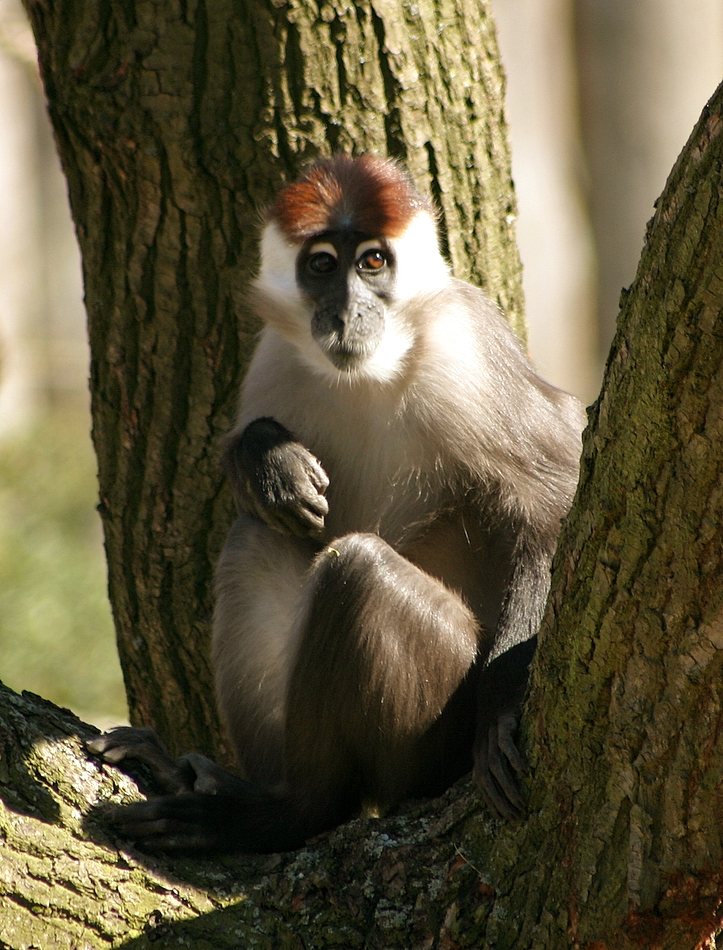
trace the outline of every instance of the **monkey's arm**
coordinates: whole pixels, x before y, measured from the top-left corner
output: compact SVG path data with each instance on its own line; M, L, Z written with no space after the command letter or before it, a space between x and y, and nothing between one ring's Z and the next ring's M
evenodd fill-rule
M315 537L322 532L328 505L324 496L329 483L327 476L318 460L281 425L272 418L258 418L230 438L225 454L225 464L239 508L263 521L277 531L302 537Z
M481 675L476 736L474 751L474 772L477 783L489 808L496 816L510 820L520 817L524 809L524 800L518 784L527 771L526 761L516 746L516 737L528 680L529 666L536 648L536 636L502 654L486 666Z
M531 530L522 529L516 542L507 597L503 603L495 637L489 657L480 675L476 736L474 748L475 777L488 806L495 815L509 820L519 817L525 810L519 783L526 772L526 762L517 747L516 738L528 683L530 665L536 649L536 635L549 588L551 555L548 545L540 543Z

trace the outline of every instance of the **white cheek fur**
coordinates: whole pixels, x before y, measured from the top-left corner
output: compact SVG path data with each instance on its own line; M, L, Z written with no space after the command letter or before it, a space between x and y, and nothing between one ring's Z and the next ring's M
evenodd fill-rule
M439 251L436 224L427 212L423 211L414 216L401 236L389 240L395 255L396 263L396 275L394 291L395 302L400 305L407 303L416 297L436 292L446 287L451 279L448 267Z
M296 263L299 247L285 238L276 224L271 222L264 228L260 244L260 256L261 264L259 273L254 282L259 289L269 296L294 308L302 306L303 300L297 286L296 273Z
M404 325L400 321L394 313L388 312L385 319L385 326L381 341L358 371L359 376L382 384L393 382L401 373L404 367L404 358L410 350L413 344L413 336L410 330Z

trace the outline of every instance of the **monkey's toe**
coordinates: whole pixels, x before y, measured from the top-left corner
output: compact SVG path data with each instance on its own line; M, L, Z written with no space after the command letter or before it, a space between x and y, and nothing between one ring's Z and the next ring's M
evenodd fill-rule
M172 758L152 729L120 726L86 742L86 746L91 753L99 756L106 763L116 766L137 763L147 767L155 784L161 792L175 794L194 789L195 773L188 763L182 760L177 761Z

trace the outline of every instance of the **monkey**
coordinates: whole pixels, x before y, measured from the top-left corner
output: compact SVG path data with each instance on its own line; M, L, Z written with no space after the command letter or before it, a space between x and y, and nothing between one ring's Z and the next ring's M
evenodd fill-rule
M516 737L561 522L568 511L577 482L583 412L577 399L540 379L498 308L483 291L454 277L439 248L435 208L399 163L369 155L321 159L281 190L263 220L258 271L249 298L263 327L242 388L239 416L224 453L238 511L217 565L212 650L218 707L239 762L238 776L195 754L174 762L149 730L118 728L90 743L107 761L140 760L150 766L165 795L116 809L112 817L120 831L149 850L274 852L290 850L361 812L385 814L407 798L437 795L470 770L493 816L514 820L525 812L520 784L527 768Z

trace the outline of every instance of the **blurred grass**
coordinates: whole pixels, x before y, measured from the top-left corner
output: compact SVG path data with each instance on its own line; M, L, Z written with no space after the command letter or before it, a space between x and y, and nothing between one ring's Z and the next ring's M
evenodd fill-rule
M28 689L74 711L85 720L103 724L127 719L127 711L106 587L106 570L100 519L95 509L97 498L96 466L89 433L89 415L86 407L73 405L51 410L31 431L0 440L0 679L15 690Z

